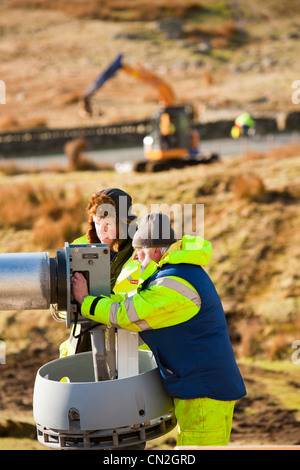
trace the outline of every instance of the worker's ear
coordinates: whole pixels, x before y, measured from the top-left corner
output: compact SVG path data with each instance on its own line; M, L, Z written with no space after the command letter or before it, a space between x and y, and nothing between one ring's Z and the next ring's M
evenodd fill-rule
M158 247L154 249L154 260L157 262L161 259L162 255L162 248L160 247Z

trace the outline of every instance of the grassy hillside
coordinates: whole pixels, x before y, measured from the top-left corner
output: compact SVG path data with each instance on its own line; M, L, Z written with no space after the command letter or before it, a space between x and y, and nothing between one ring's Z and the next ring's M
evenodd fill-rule
M158 75L172 86L180 102L186 100L195 104L199 120L214 119L224 116L234 117L241 109L260 114L266 112L273 114L295 110L291 100L291 83L299 77L299 32L300 28L299 5L296 0L285 2L270 0L266 2L252 1L175 1L170 4L162 0L150 3L140 0L125 2L38 0L16 0L3 2L0 7L1 59L1 78L6 84L6 105L0 105L0 130L39 127L66 127L102 124L133 119L138 120L149 116L157 106L158 95L156 90L121 71L96 94L94 103L100 108L100 115L87 119L79 113L78 98L82 92L107 65L121 52L129 63L138 62ZM170 33L167 20L175 16L182 22Z
M294 331L284 331L291 320L297 320L299 306L300 280L298 271L300 250L297 240L299 232L299 157L300 151L299 146L289 146L279 150L273 150L263 156L249 153L247 157L229 159L212 165L155 174L119 174L112 172L83 172L24 174L1 177L0 214L0 248L2 252L35 251L48 251L55 256L55 250L85 232L87 216L84 210L91 192L107 186L121 187L132 195L134 203L144 204L150 212L151 204L180 204L204 204L204 237L213 243L213 256L207 268L214 280L229 314L253 319L253 338L247 338L248 355L263 352L275 357L281 353L273 350L274 345L259 340L258 331L263 334L264 328L260 323L262 318L277 324L272 334L280 333L291 344ZM252 339L261 345L252 351L250 344ZM243 331L247 337L252 334L250 328ZM285 358L290 353L286 349ZM296 321L293 327L299 327Z
M1 252L34 251L49 251L53 256L56 249L85 231L87 218L84 210L90 193L104 187L121 187L132 195L134 203L143 203L150 210L152 204L204 204L205 238L213 243L213 256L206 269L215 283L222 300L234 349L247 385L248 396L238 404L231 443L300 443L299 427L300 411L298 393L299 383L299 365L292 362L293 342L299 339L300 322L299 231L299 184L300 154L299 147L289 146L263 155L250 154L207 166L156 174L119 174L107 171L28 174L1 176L0 233L0 248ZM36 370L43 364L56 357L58 345L67 335L64 324L56 323L47 312L2 312L0 318L1 339L5 341L7 352L7 366L1 365L2 377L1 381L0 436L15 436L16 428L8 420L17 421L24 435L28 437L28 428L23 428L22 422L31 422L32 390ZM173 434L148 446L173 447L175 443ZM9 439L0 445L13 445Z
M155 72L173 86L179 99L195 103L199 120L235 117L238 112L246 110L254 114L269 113L277 116L298 109L291 101L291 83L300 76L299 60L300 10L299 1L257 0L222 1L216 0L172 1L156 0L150 3L142 0L119 1L3 0L0 6L0 31L1 79L6 85L6 105L0 105L0 131L39 127L67 127L93 125L148 117L157 105L157 91L121 72L99 91L94 101L101 111L99 116L86 119L79 113L78 98L87 85L122 51L128 61L138 62ZM207 269L221 296L232 342L248 391L248 396L237 405L231 442L249 444L300 444L299 364L292 362L293 342L300 337L299 217L300 149L296 144L262 154L251 153L206 166L153 174L120 174L110 171L47 171L31 173L0 171L0 252L48 251L53 257L55 250L85 231L87 219L85 209L90 193L105 187L121 187L132 195L134 203L143 203L150 210L152 204L204 204L204 236L213 244L213 254ZM42 365L57 357L59 343L68 336L64 324L55 322L48 311L0 312L0 338L6 345L7 364L0 367L0 449L41 448L36 442L32 414L32 392L36 371ZM174 433L150 444L148 448L174 448ZM172 35L167 30L167 19L175 16L182 22Z

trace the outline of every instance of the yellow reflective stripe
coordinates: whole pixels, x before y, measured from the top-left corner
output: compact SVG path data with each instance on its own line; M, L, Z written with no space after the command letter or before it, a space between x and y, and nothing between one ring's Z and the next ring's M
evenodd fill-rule
M128 318L131 323L133 323L138 326L141 330L145 330L152 329L146 320L140 319L140 318L137 313L136 309L134 305L133 298L128 298L124 303L124 307L126 310Z
M189 320L198 313L201 303L200 297L194 288L185 280L175 276L170 276L155 280L151 286L129 298L119 294L112 295L110 299L106 298L100 300L96 306L93 317L90 314L90 308L94 298L89 296L84 299L81 309L81 313L85 316L99 322L112 325L134 331L162 328L178 324Z
M119 303L112 303L110 307L109 314L109 321L112 326L119 327L118 320L117 316L120 305Z
M144 330L151 329L150 325L148 324L146 320L141 319L138 315L133 301L133 297L127 299L123 302L121 307L120 303L115 303L111 304L110 308L109 317L109 321L113 326L120 327L125 327L120 322L117 315L121 313L121 310L125 310L129 323L139 328L139 330Z
M169 277L162 277L150 282L149 287L154 286L162 286L176 291L177 292L190 300L200 309L201 305L201 299L199 295L193 288L188 286L182 282L173 278Z
M134 297L134 303L139 316L146 320L152 329L157 329L179 324L190 319L199 312L199 308L191 301L176 291L161 285L150 287L142 291Z

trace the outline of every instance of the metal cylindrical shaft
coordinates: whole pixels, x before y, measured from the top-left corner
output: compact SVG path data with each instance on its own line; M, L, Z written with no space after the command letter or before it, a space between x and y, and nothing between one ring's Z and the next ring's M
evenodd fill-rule
M101 326L91 330L91 337L93 356L94 365L95 379L97 381L109 380L109 371L106 354L105 339L105 330Z
M0 310L20 310L43 309L48 309L51 302L51 288L50 283L51 275L49 253L41 252L43 253L0 253Z

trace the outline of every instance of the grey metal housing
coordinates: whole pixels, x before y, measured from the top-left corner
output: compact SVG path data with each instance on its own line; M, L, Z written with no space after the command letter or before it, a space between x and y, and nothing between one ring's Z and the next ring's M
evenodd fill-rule
M120 344L115 342L115 330L104 325L92 324L92 352L77 354L55 360L41 367L37 373L34 389L33 406L34 418L37 424L38 438L40 442L50 447L62 449L106 449L138 444L165 434L175 427L176 421L174 417L173 402L164 390L158 368L151 352L142 350L135 353L135 364L139 374L117 378L116 357L116 347L120 355L122 351ZM66 311L66 326L70 327L74 323L88 320L80 315L80 309L72 296L71 275L77 270L85 274L88 279L90 293L95 296L110 295L110 263L108 245L75 245L69 246L66 242L64 250L57 250L57 258L50 258L48 253L26 253L0 254L0 310L45 310L55 303L58 309ZM68 377L68 382L60 382L63 377ZM107 366L108 374L102 372ZM108 343L107 338L114 340Z
M0 253L0 310L20 310L43 309L49 308L50 302L50 267L49 254L45 252L40 253Z
M168 432L175 427L176 421L173 415L173 401L166 393L162 385L160 375L151 352L140 350L139 355L139 375L122 379L95 382L92 353L83 353L55 360L41 367L37 374L34 389L33 411L38 431L38 438L41 443L53 448L80 449L87 448L92 449L115 448L134 444L155 438ZM59 382L64 377L68 377L71 382Z

